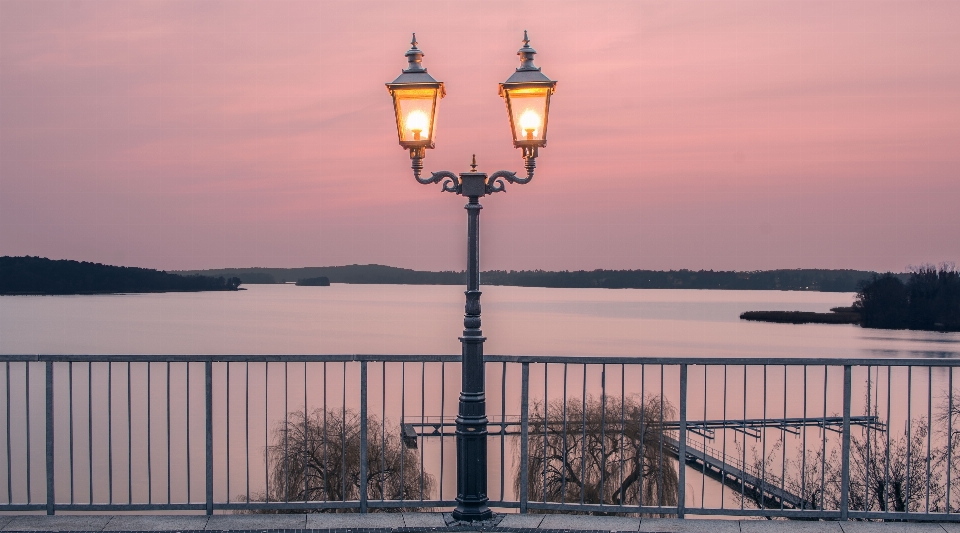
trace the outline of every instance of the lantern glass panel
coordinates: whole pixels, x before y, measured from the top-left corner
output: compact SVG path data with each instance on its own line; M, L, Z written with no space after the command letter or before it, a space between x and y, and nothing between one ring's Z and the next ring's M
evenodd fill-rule
M550 88L542 87L509 89L505 91L508 99L514 138L517 141L541 141L545 140L547 113L547 102Z
M432 140L436 116L436 107L437 89L431 88L412 88L410 89L395 89L395 95L397 111L398 128L401 142L409 142L428 141Z

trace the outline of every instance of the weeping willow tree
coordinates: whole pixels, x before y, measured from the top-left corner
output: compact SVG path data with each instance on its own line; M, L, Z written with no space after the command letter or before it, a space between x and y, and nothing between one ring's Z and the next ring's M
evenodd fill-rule
M543 402L532 405L529 425L528 500L533 501L620 505L675 506L678 500L678 473L676 460L666 455L668 435L662 429L662 421L675 417L675 409L656 395L649 395L644 398L632 397L623 400L604 396L581 399L556 400L549 402L545 417ZM521 492L521 473L518 471L514 484L517 494Z
M366 490L368 500L429 500L435 484L433 476L422 471L416 450L406 449L397 430L388 431L377 416L369 416L367 420L367 438L366 477L361 480L360 432L361 422L359 413L353 410L327 410L319 408L309 413L302 410L289 413L286 420L279 423L274 430L271 444L265 450L269 480L265 491L250 499L257 502L348 501L359 501L361 490ZM313 512L354 512L354 509L317 509ZM374 508L370 512L391 510Z

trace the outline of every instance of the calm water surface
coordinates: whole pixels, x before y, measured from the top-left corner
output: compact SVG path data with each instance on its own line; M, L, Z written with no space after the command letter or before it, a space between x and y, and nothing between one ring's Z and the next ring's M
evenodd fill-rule
M165 354L361 353L386 354L454 354L460 351L458 336L462 330L463 288L454 286L362 285L335 284L329 287L297 287L293 285L248 285L247 291L83 296L0 296L0 353ZM848 325L786 325L741 321L738 314L750 310L828 311L831 307L851 305L853 293L764 291L563 289L488 286L483 288L483 327L487 354L556 355L809 357L960 357L960 334L870 330Z
M455 286L337 285L326 287L254 284L239 292L37 297L0 297L0 354L48 353L61 354L457 354L462 327L463 289ZM558 289L487 286L483 290L483 323L487 353L525 355L800 357L960 357L960 334L869 330L849 325L786 325L741 321L738 315L747 310L823 311L853 303L853 293L744 291ZM197 501L203 498L203 468L186 473L187 457L203 465L203 368L195 364L188 380L186 364L77 364L67 369L64 362L55 368L57 434L69 435L72 421L77 435L75 454L70 439L57 439L57 499L77 497L77 501L166 501ZM230 364L218 363L214 375L215 493L218 500L265 487L264 451L280 422L295 409L355 409L359 405L357 364ZM688 419L831 416L842 407L841 369L764 367L711 368L691 367ZM450 419L455 415L460 365L370 364L369 408L396 429L400 420ZM0 455L18 459L0 463L0 480L12 474L11 492L0 486L0 502L44 498L44 434L35 428L27 446L26 420L43 429L43 370L35 362L28 393L24 363L6 368L12 409L2 423L15 438L8 447L0 439ZM542 406L542 398L562 399L567 388L574 404L582 394L641 397L662 392L672 405L678 405L677 367L661 368L580 366L530 365L531 403ZM891 381L883 369L854 369L855 416L864 414L863 398L872 398L872 410L900 434L908 420L939 409L949 384L947 371L895 370ZM723 430L694 442L742 457L777 455L776 465L823 444L829 451L838 445L833 433L810 428L792 435L768 428L761 439ZM494 417L519 415L520 371L492 365L487 368L488 412ZM421 438L420 450L425 470L442 482L442 498L455 496L455 449L453 439ZM490 437L491 497L514 497L511 480L518 467L516 439ZM738 507L733 495L695 470L688 470L687 505ZM26 474L27 450L32 449L32 474ZM498 481L502 469L507 480L502 493ZM164 385L172 374L173 387L167 396Z

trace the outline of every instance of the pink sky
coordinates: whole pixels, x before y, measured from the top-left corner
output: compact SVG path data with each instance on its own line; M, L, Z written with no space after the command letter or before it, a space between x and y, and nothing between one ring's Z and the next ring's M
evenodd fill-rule
M496 86L514 70L523 30L527 29L544 73L559 82L551 110L549 147L541 150L534 181L482 200L482 269L761 269L811 267L903 270L910 264L960 259L960 2L801 1L609 2L456 2L32 1L4 0L0 2L0 255L32 255L167 269L258 266L284 267L376 263L426 270L465 268L465 199L414 182L407 153L398 146L389 95L384 86L403 69L411 31L416 31L430 73L447 84L438 122L437 146L425 158L426 170L466 171L473 152L485 172L523 169Z

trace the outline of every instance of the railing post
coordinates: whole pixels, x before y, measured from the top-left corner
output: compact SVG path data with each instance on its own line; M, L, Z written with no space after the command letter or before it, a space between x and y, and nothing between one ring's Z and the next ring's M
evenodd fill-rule
M213 483L213 418L212 395L212 361L208 360L204 362L205 404L205 458L206 466L205 470L206 486L206 515L213 515L213 502L214 498Z
M55 511L54 455L54 400L53 377L53 362L48 360L45 364L45 399L46 407L45 412L46 422L46 476L47 492L46 511L47 515L53 515Z
M684 518L685 514L685 484L686 445L687 407L687 383L688 369L686 364L680 364L680 394L678 444L678 518Z
M367 491L367 453L368 443L367 424L368 413L367 404L367 361L361 361L360 392L360 476L359 485L360 513L367 513L368 498Z
M521 408L520 476L520 492L519 496L520 506L520 513L525 514L528 509L529 471L528 472L529 460L528 438L529 434L529 363L522 363Z
M840 514L840 519L844 521L848 520L849 502L849 490L850 478L849 474L850 452L850 423L851 401L851 377L852 371L850 365L844 365L843 392L843 417L842 440L841 491Z

